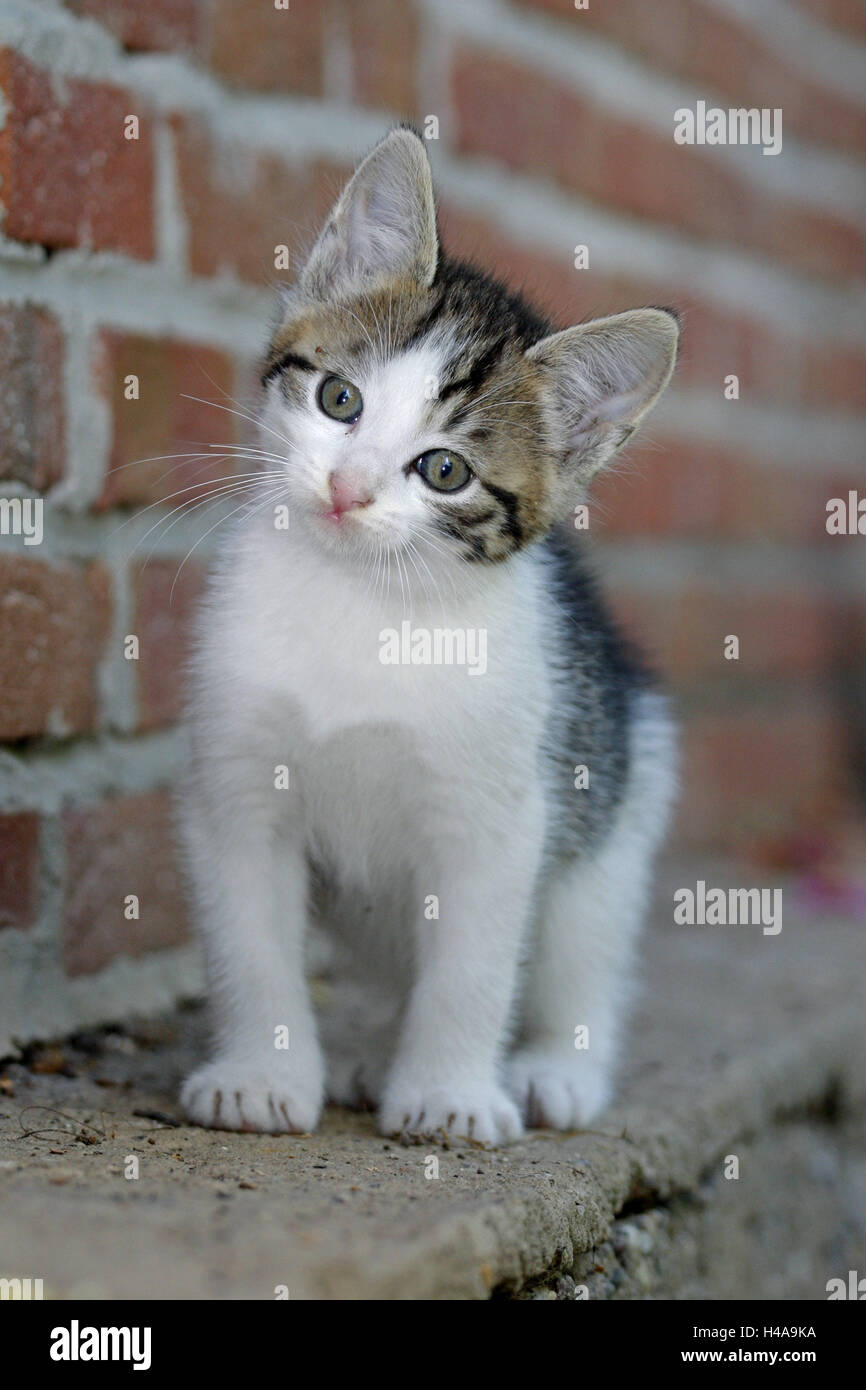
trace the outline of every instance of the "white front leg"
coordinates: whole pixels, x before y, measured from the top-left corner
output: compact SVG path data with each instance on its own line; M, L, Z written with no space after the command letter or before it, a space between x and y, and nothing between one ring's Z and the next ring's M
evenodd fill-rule
M538 861L538 816L527 811L506 838L496 840L483 833L467 834L464 843L436 846L428 868L418 873L419 902L416 981L408 1006L393 1067L385 1089L379 1121L383 1133L453 1134L484 1142L498 1142L519 1136L522 1127L516 1107L499 1083L499 1065L506 1039L521 943L527 927ZM434 894L438 899L439 920L424 918L424 900Z
M248 787L234 797L223 788L222 808L208 815L200 807L190 808L186 830L197 900L198 925L204 945L216 1034L214 1059L193 1073L183 1087L181 1099L191 1119L206 1126L272 1132L313 1130L318 1120L323 1096L323 1067L304 970L304 939L307 920L307 866L301 838L276 838L278 793L266 786L251 794Z

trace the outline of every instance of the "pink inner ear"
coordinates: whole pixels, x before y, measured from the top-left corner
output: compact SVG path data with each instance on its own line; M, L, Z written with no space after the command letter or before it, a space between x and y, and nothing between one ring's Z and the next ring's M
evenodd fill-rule
M602 395L591 407L594 419L599 422L619 423L628 422L639 409L647 395L646 385L640 387L610 395Z
M561 407L575 436L581 437L597 426L608 424L628 428L635 426L663 389L673 367L678 333L675 317L662 310L640 309L603 319L555 334L532 347L528 355L545 364L556 374Z
M322 292L347 275L360 280L414 273L426 284L432 280L438 256L434 202L426 151L417 136L398 130L388 135L360 166L341 194L331 221L335 235L320 238L302 274Z

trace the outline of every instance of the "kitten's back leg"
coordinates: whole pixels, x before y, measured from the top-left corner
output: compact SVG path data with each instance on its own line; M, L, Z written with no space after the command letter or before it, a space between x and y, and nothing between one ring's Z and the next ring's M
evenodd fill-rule
M621 1037L632 992L631 969L636 939L647 907L653 858L666 826L675 782L673 732L662 698L648 693L637 696L631 730L631 763L625 793L612 828L602 843L586 854L557 868L544 894L520 1001L518 1042L509 1064L509 1086L528 1123L562 1129L578 1128L592 1121L611 1099Z

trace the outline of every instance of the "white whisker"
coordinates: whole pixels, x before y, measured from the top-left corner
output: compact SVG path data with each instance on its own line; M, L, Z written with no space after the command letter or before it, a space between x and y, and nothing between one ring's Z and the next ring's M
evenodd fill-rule
M164 516L160 516L138 540L129 555L130 559L153 532L164 526L148 553L148 559L152 556L156 545L176 524L202 507L215 506L245 492L252 494L259 492L259 483L250 481L233 486L228 486L219 490L217 494L210 494L200 499L189 499L172 509Z
M245 507L249 506L249 501L245 500L240 506L234 509L225 517L219 518L216 523L205 532L186 554L178 569L169 594L169 604L171 604L175 588L184 567L193 554L212 532L225 522L229 520ZM264 500L259 507L255 508L251 515L256 515L267 506L275 502L278 497L284 493L284 489L281 487L273 490Z

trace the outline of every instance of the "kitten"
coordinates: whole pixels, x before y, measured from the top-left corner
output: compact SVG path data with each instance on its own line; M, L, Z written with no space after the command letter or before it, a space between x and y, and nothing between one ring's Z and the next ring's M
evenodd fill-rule
M182 816L216 1023L215 1057L186 1080L181 1097L191 1119L208 1126L276 1132L313 1130L325 1097L350 1105L375 1104L381 1132L448 1133L494 1143L518 1137L524 1124L583 1127L609 1102L635 938L648 895L651 861L665 827L674 781L673 735L665 705L608 620L575 542L555 532L664 389L674 366L679 326L669 311L643 308L556 332L499 283L443 254L438 239L429 165L422 140L402 127L379 143L347 184L282 310L265 371L261 430L268 461L259 507L236 531L218 563L202 613L191 701L192 767ZM330 933L330 1003L317 1023L304 972L317 923ZM469 665L470 635L484 635L485 662ZM289 531L275 525L275 498L289 504Z

